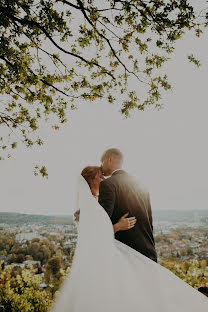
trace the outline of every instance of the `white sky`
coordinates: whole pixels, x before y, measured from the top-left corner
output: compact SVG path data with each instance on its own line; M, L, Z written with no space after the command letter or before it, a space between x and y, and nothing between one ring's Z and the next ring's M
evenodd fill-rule
M123 151L125 158L124 169L135 175L148 186L151 196L153 210L167 210L176 209L181 210L208 209L208 168L207 164L208 158L207 136L208 130L207 118L208 114L207 100L208 76L207 36L203 35L199 40L189 34L177 43L177 48L171 61L169 61L166 67L169 79L173 86L173 91L165 95L162 102L166 105L162 111L133 112L131 119L125 120L120 114L118 105L111 105L98 100L80 105L78 110L71 112L69 122L59 131L53 131L46 127L41 129L41 134L46 140L44 147L29 150L21 146L15 151L13 159L0 162L0 186L1 198L0 211L42 214L72 214L73 208L76 180L82 168L88 165L99 165L101 156L104 150L110 147L118 147ZM33 168L35 164L47 165L49 173L49 180L33 176ZM186 55L193 53L202 61L203 65L199 70L187 61Z

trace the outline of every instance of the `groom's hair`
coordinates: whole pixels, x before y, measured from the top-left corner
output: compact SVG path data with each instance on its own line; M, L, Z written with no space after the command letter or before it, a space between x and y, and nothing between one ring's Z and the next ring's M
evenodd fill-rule
M120 162L123 162L123 155L121 151L119 149L115 148L111 148L111 149L106 150L103 154L101 158L101 161L103 161L103 159L109 158L113 156L117 158Z

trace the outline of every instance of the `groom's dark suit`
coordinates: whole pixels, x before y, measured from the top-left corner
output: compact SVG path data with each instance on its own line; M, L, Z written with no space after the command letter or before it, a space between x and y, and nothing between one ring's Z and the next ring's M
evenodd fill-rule
M152 215L149 194L143 187L139 185L135 178L129 175L124 170L119 170L114 172L111 177L106 179L100 183L99 198L99 203L106 211L110 217L113 224L117 223L120 218L126 213L129 212L128 217L136 216L137 221L134 227L125 231L120 231L115 234L115 238L141 253L151 259L157 262L157 257L153 234Z

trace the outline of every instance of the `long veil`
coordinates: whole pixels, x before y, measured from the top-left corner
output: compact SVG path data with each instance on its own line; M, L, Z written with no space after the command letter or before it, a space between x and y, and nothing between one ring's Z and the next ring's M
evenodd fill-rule
M78 182L77 203L77 210L80 209L80 216L77 246L71 270L69 274L65 279L60 289L60 292L52 307L51 312L125 312L129 311L148 312L204 312L208 311L208 301L206 297L184 282L168 270L129 247L114 239L113 227L109 216L92 195L89 186L81 175Z
M78 231L78 239L72 266L70 273L65 279L61 287L55 303L52 307L51 312L69 311L70 312L91 312L96 311L102 312L113 311L113 302L115 302L115 293L113 277L113 264L114 236L112 224L109 217L103 208L99 205L97 201L92 195L89 187L84 178L81 175L78 180L77 203L77 211L79 208L80 212ZM101 302L103 302L106 301L105 306L101 306ZM92 301L92 293L94 295ZM67 309L66 311L65 305L67 305Z

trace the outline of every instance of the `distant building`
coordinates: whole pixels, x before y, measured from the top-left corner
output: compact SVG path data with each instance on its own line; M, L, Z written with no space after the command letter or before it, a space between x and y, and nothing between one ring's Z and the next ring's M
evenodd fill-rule
M25 258L27 260L29 260L29 258L32 258L32 255L26 255Z
M10 265L14 267L19 267L23 269L25 268L25 264L23 263L11 263Z
M69 240L69 241L64 242L63 245L65 248L70 247L75 244L73 242Z
M193 253L201 252L200 251L200 245L191 245L190 248L192 249Z
M181 259L182 261L186 261L190 259L189 258L188 256L182 256Z
M77 233L76 233L66 233L65 236L66 237L73 239L71 238L76 239L78 235Z
M41 283L40 286L42 289L47 288L49 286L45 283Z
M44 239L45 238L37 233L30 232L30 233L27 232L25 233L16 234L16 237L15 237L17 241L22 242L22 241L31 240L34 238Z
M36 266L40 266L41 264L41 262L39 261L31 260L27 260L22 263L26 266L31 265Z

